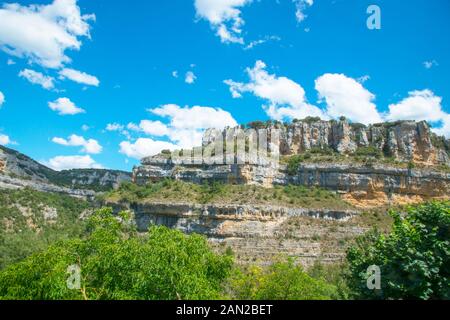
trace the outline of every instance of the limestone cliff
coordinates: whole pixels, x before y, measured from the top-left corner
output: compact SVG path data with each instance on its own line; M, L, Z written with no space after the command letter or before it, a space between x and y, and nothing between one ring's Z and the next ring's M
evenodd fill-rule
M388 204L392 201L401 202L417 201L433 198L449 197L450 191L450 174L448 170L449 158L449 141L434 135L426 122L407 121L366 126L349 123L345 120L339 121L325 121L309 119L288 125L272 124L268 126L269 135L272 130L279 129L280 137L278 146L282 157L305 154L314 150L333 150L328 163L319 162L299 163L293 173L286 164L271 161L261 164L185 164L176 163L170 156L164 155L142 159L142 166L133 169L133 180L139 184L170 178L196 183L213 182L240 184L255 184L267 187L289 184L320 187L346 194L347 199L354 204L360 203L366 205ZM360 148L365 148L379 152L381 157L391 162L359 163L354 162L352 156ZM239 133L238 129L219 131L207 130L203 139L203 148L215 143L216 139L221 136L226 140Z
M276 129L280 131L280 138L279 149L281 155L288 155L301 154L314 148L331 149L340 154L354 154L358 148L364 148L371 147L378 150L386 156L402 161L411 161L428 165L445 164L450 164L450 141L435 135L426 122L402 121L391 123L384 123L367 126L360 124L350 123L344 119L340 121L324 121L313 118L295 122L291 124L271 123L265 125L269 132ZM213 143L217 136L217 130L211 129L205 133L203 140L203 146ZM227 129L221 133L224 138L231 132ZM256 129L262 129L260 124Z
M273 206L247 205L192 204L174 203L106 203L117 211L126 210L131 212L139 231L146 232L151 224L162 225L179 230L186 233L198 233L206 236L211 244L219 249L227 247L231 247L240 263L255 262L262 264L268 264L276 257L282 254L295 257L304 265L310 265L319 260L326 263L340 261L344 256L348 241L365 232L368 227L358 221L359 212L319 209L289 208Z

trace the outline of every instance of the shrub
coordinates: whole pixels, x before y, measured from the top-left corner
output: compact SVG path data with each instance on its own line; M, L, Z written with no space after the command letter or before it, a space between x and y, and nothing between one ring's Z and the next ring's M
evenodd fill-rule
M288 174L292 176L296 175L302 162L304 161L304 157L301 155L294 155L288 159L287 168Z
M355 154L356 156L365 157L371 157L376 158L378 159L382 157L383 155L382 151L373 146L369 146L367 147L360 147L356 150Z
M264 268L257 266L251 266L243 270L237 269L231 278L229 291L234 298L241 300L329 300L336 296L336 288L322 280L313 278L303 271L302 267L295 264L291 258L290 260L274 262L271 266Z

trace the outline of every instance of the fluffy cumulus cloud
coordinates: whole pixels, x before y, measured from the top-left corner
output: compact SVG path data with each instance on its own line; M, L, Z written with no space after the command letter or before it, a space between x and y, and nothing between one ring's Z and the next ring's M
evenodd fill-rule
M4 134L0 134L0 145L4 145L5 146L9 144L11 144L11 142L10 137Z
M314 4L313 0L292 0L294 3L296 7L296 13L295 11L296 18L299 23L305 20L307 16L305 13L305 10L309 7L310 7Z
M88 74L80 71L68 68L65 68L61 70L60 69L59 74L61 79L68 79L81 84L98 87L100 83L100 82L97 77Z
M432 122L440 121L443 116L443 112L441 103L443 98L435 96L433 92L429 90L424 90L420 91L410 91L408 97L396 104L391 104L389 107L389 111L387 115L387 120L400 120L404 119L417 120L426 120Z
M427 90L413 91L409 92L408 96L398 103L389 105L389 110L386 115L386 119L391 121L398 120L415 120L420 121L425 120L431 123L439 123L435 128L435 132L448 138L450 138L450 115L443 110L442 102L442 98L437 96L431 90L425 89Z
M332 118L337 119L343 115L353 122L368 124L377 123L385 121L406 120L427 121L433 125L433 130L438 134L450 138L450 114L444 111L442 104L442 98L435 95L430 89L411 91L407 97L398 103L390 105L387 112L383 113L378 110L375 101L375 95L363 86L364 82L370 79L369 75L356 79L354 79L343 74L325 74L317 78L315 82L315 87L320 101L325 107L321 108L309 104L305 97L305 91L301 85L286 77L279 77L266 71L266 63L258 60L253 68L247 68L246 71L250 79L247 83L237 82L230 80L223 81L229 86L233 98L241 98L244 93L249 93L268 102L262 106L270 117L275 120L292 119L301 119L311 116L326 119Z
M252 0L196 0L194 1L197 17L207 20L213 29L220 38L223 43L238 43L243 44L244 40L242 36L242 26L244 25L244 21L241 16L241 8L251 3Z
M361 83L354 79L341 74L324 74L315 81L315 87L321 100L325 102L327 106L327 114L333 118L337 118L341 116L345 116L354 122L358 122L366 124L382 122L382 119L374 103L375 95L363 87Z
M19 77L21 77L29 81L30 83L39 85L43 88L47 90L50 90L54 88L54 78L33 70L27 69L23 70L19 72Z
M3 51L14 56L27 58L32 62L48 68L59 68L72 60L66 54L66 50L79 50L82 44L81 37L90 37L90 27L89 22L95 19L95 15L82 15L78 6L76 0L55 0L50 5L35 5L23 6L16 3L8 4L4 4L0 11L0 46Z
M0 90L0 108L1 108L5 101L5 97L4 95Z
M241 98L243 93L248 92L268 102L263 107L272 119L281 120L285 118L304 118L310 116L319 116L323 118L328 118L319 108L308 103L305 96L305 91L302 86L288 78L284 77L279 77L273 74L269 74L266 69L266 64L258 60L253 68L247 68L246 72L251 80L247 83L242 83L231 80L225 80L225 82L230 88L231 93L234 98Z
M64 145L62 146L82 147L81 152L87 153L90 154L98 154L102 152L103 148L96 140L92 139L85 139L84 137L76 135L72 135L67 139L57 137L53 138L52 141L57 144Z
M139 124L133 123L129 123L126 127L131 133L142 135L138 139L133 142L132 136L128 137L128 141L123 141L120 145L120 152L132 158L140 159L147 156L151 156L157 154L163 150L187 149L201 145L204 131L209 128L213 128L222 129L226 127L236 127L237 123L230 113L221 109L217 108L197 106L191 107L183 107L173 104L168 104L160 107L147 110L152 114L161 117L167 120L167 124L161 121L149 120L142 120ZM118 124L111 124L110 131L115 131L120 132L125 129L125 126Z
M120 143L120 152L128 157L137 159L139 160L145 157L152 156L157 154L166 149L170 150L174 150L179 147L169 142L161 141L156 141L152 139L148 138L139 138L133 143L128 141L124 141Z
M128 124L127 128L134 131L140 131L148 135L159 137L168 136L170 132L169 128L164 124L160 121L142 120L139 125L136 125L132 123Z
M148 111L158 116L170 119L170 127L177 129L193 129L200 130L210 128L218 128L220 129L229 126L236 126L237 123L230 113L219 108L197 106L191 107L183 107L173 104L167 104L158 108L150 109Z
M74 169L103 169L102 165L98 163L88 155L84 156L59 156L55 157L44 163L44 164L57 171L67 170Z
M75 115L81 113L85 113L85 110L76 106L70 99L66 98L59 98L53 102L49 102L48 104L50 109L54 111L58 112L59 115Z

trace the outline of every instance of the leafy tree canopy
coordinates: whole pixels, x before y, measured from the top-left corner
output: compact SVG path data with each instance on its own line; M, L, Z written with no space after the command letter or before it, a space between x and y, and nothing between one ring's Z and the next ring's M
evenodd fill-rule
M230 281L230 290L235 298L243 300L327 300L337 298L337 292L335 287L319 279L315 279L304 272L301 266L296 265L291 258L285 261L281 260L276 262L267 268L263 268L258 266L250 266L245 270L237 269Z
M17 264L10 266L0 273L0 299L37 299L41 300L68 299L131 299L160 300L171 299L212 299L220 297L222 281L227 278L232 266L232 256L213 253L204 237L197 235L188 236L176 231L163 227L152 227L144 237L138 234L124 212L118 217L113 217L111 209L101 209L92 216L89 222L89 235L84 239L65 241L52 246L44 252L32 256ZM67 282L69 278L68 267L74 265L79 266L81 271L81 286L77 289L69 289Z
M350 270L350 284L358 298L369 299L450 299L450 202L433 202L409 208L407 215L403 216L396 212L390 212L394 219L393 231L388 235L383 235L373 232L366 236L359 239L356 245L349 250L347 258ZM367 285L367 268L374 265L381 269L381 290L368 290Z

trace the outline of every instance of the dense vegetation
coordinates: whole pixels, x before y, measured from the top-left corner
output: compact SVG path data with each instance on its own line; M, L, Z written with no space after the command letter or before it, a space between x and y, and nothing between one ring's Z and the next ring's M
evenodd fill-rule
M0 190L0 270L10 264L21 260L33 253L40 251L48 247L48 245L62 239L67 239L80 236L84 228L83 223L79 218L80 214L89 208L89 204L87 202L63 195L38 192L30 189L23 190ZM48 217L45 216L45 212L48 212Z
M393 231L388 235L379 234L373 232L361 238L354 247L349 250L348 257L350 275L349 282L358 297L369 299L450 299L450 202L435 202L410 208L407 215L403 216L396 212L390 212L394 218ZM367 290L367 268L373 265L378 266L381 271L381 290Z
M232 258L228 255L217 255L209 249L206 239L197 235L187 236L177 231L170 230L164 227L152 227L144 238L139 236L124 214L118 219L112 215L110 209L101 209L89 219L89 233L86 238L66 241L57 243L44 252L32 256L20 263L9 267L0 274L0 297L8 299L206 299L219 298L221 282L228 276L232 266ZM80 287L67 286L68 275L67 270L70 265L79 265L81 272Z
M309 188L302 186L276 186L270 189L257 186L241 185L235 185L216 183L198 185L181 181L167 179L163 181L142 186L131 183L125 183L117 190L109 192L103 196L103 200L114 202L126 202L131 203L144 201L194 203L221 203L273 205L318 208L348 209L351 206L346 203L335 193L317 187Z
M22 262L9 267L0 274L0 299L184 299L208 299L231 298L266 299L331 299L336 292L334 287L319 279L313 279L291 261L276 263L266 270L259 268L248 271L241 271L233 266L233 260L230 250L223 254L214 253L209 247L206 238L198 235L185 235L180 232L163 227L151 227L146 236L138 236L132 224L125 213L115 218L109 209L98 210L90 219L88 226L89 232L86 238L60 242L41 253L33 255ZM79 286L68 286L68 267L78 265L81 272Z
M411 207L407 213L391 212L394 226L381 232L373 231L357 240L348 251L347 260L337 265L324 265L317 263L306 271L292 259L280 258L267 266L237 264L231 250L213 250L203 235L188 235L163 227L152 226L145 235L137 233L133 220L127 212L113 216L111 209L99 209L85 221L80 220L80 213L89 208L88 203L60 195L45 194L29 190L19 191L2 191L0 198L0 263L0 299L292 299L450 299L449 275L450 265L450 202L434 202ZM166 181L143 188L136 187L137 197L147 198L153 194L175 193L174 188L188 188L188 185ZM381 272L381 290L367 289L368 266L377 265ZM72 265L80 268L80 286L68 286L73 275L67 272ZM224 185L197 186L206 194L222 194ZM44 216L45 208L57 208L58 217L54 220ZM296 195L300 190L286 188L278 191ZM121 192L131 192L131 185L124 185Z

